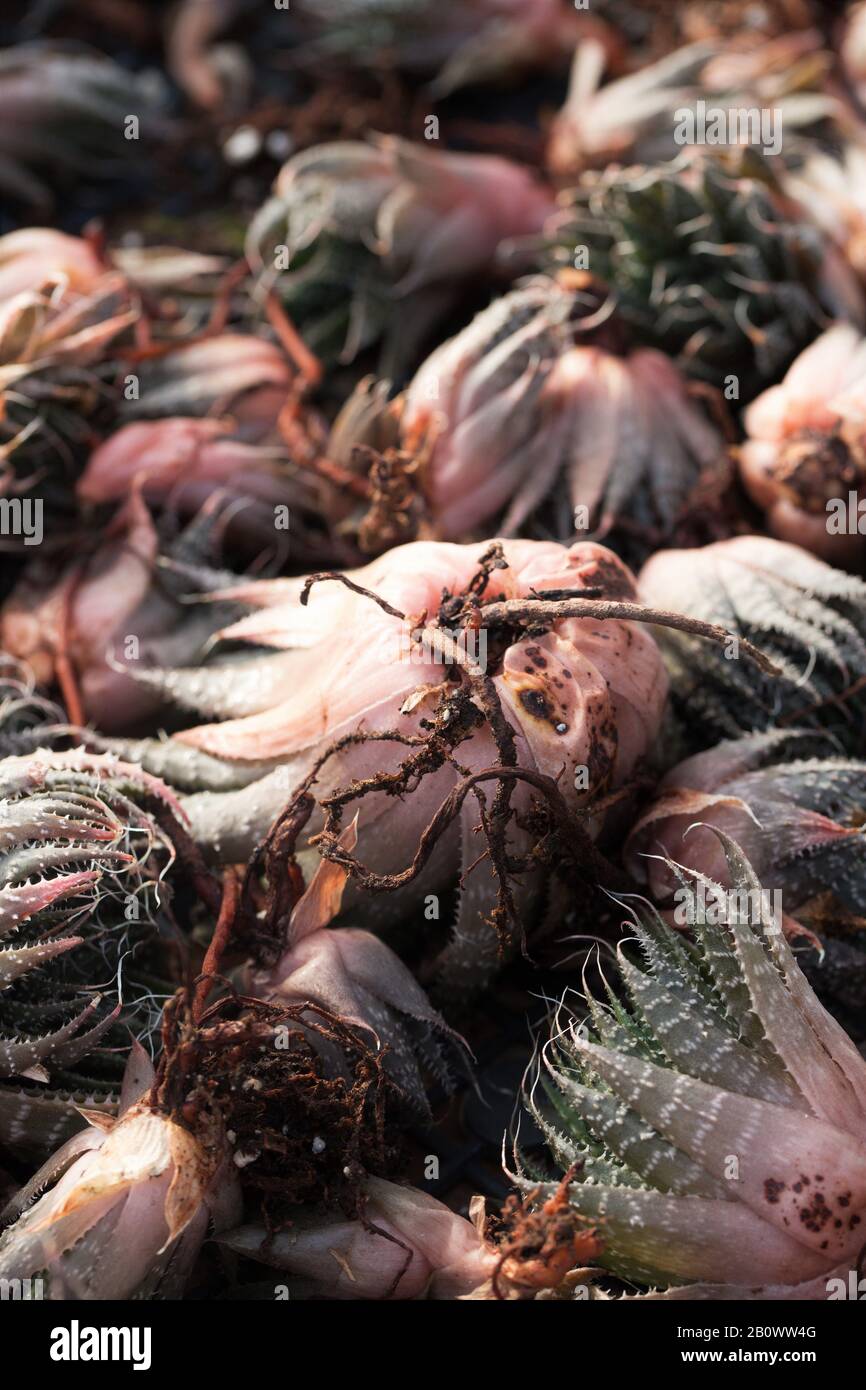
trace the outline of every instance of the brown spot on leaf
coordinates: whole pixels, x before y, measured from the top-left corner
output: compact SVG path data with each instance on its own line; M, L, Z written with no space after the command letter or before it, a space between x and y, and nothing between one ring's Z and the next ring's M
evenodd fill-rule
M800 1221L807 1229L815 1233L821 1232L832 1217L832 1213L827 1204L823 1193L817 1191L813 1194L811 1205L803 1208L799 1214Z
M542 692L536 689L525 689L519 692L519 699L524 708L535 718L545 720L549 722L553 720L553 712L547 699Z

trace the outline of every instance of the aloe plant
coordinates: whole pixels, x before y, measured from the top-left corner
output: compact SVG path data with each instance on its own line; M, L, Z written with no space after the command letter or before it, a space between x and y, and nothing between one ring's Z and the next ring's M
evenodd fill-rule
M342 913L357 912L369 891L382 892L376 911L376 929L402 918L464 877L453 943L447 952L447 967L466 989L498 968L500 951L489 914L512 942L521 908L528 914L546 870L538 842L520 826L533 778L561 779L556 801L565 819L586 808L588 845L600 830L590 805L600 791L623 786L652 748L664 707L665 681L659 652L632 599L633 577L612 552L590 542L573 546L521 540L481 546L418 542L401 546L335 584L284 578L240 583L220 591L220 598L250 606L249 615L221 631L220 638L245 644L249 653L235 661L144 671L142 680L210 721L135 748L135 755L191 794L183 802L193 833L211 858L231 863L246 859L299 794L315 818L296 844L303 873L313 876L326 860L352 867ZM478 854L478 785L503 758L518 769L506 794L489 787L495 825L482 802L480 823L496 837L507 833L510 884ZM342 840L356 811L358 856L371 865L364 868ZM464 681L485 683L477 705L460 689ZM467 601L478 615L479 626L464 630L462 616ZM215 786L210 774L220 769L237 780ZM492 631L488 674L487 622L504 625ZM546 591L555 595L550 608L540 607ZM595 596L580 605L584 588Z
M730 372L735 374L742 397L773 381L828 322L828 314L858 322L863 313L862 292L836 247L815 227L795 217L773 181L767 166L751 151L738 163L727 163L702 150L661 165L610 166L597 174L586 174L548 226L549 263L572 265L577 249L584 248L592 272L611 284L620 314L643 340L677 357L683 369L722 388L730 385Z
M565 276L531 279L485 308L467 327L432 353L388 413L399 416L400 445L421 463L421 476L433 528L442 539L458 538L476 525L495 523L500 534L513 535L542 502L559 511L560 534L605 537L622 526L646 548L654 542L672 541L698 492L719 484L726 470L724 439L689 392L688 384L670 358L649 348L622 352L623 326L605 313L604 288Z
M644 603L675 606L693 616L722 623L739 639L752 639L780 668L771 679L755 674L741 662L738 643L712 650L681 631L660 636L671 678L671 701L684 745L690 750L707 747L719 739L781 727L832 729L846 753L862 753L863 678L866 674L866 583L831 566L796 545L757 535L744 535L691 550L657 551L639 574L639 590Z
M315 353L347 362L385 336L383 374L401 374L430 330L457 305L468 284L491 271L501 241L538 232L553 208L552 194L528 171L503 158L450 153L391 137L379 137L375 142L349 141L326 143L298 153L285 164L275 181L274 194L252 221L246 246L251 265L261 269L264 287L275 287Z
M148 144L164 139L171 128L160 97L146 82L101 53L71 44L34 42L0 50L0 186L4 194L44 210L53 206L58 185L85 178L116 176L127 160L130 118L137 120L136 136Z
M764 512L768 528L775 536L801 545L826 561L857 570L864 554L863 538L858 529L862 500L866 493L866 453L862 422L863 403L866 398L866 345L861 334L849 324L836 323L799 355L782 380L763 393L746 410L743 423L748 437L738 452L742 482L754 502Z
M44 529L56 546L58 533L65 541L72 526L72 478L95 433L112 418L117 393L112 383L117 368L112 359L118 341L138 316L130 286L122 274L102 263L88 241L43 228L24 228L0 238L0 487L9 494L35 493L48 512ZM4 531L0 548L21 550L27 542Z
M0 1278L12 1280L40 1280L40 1296L59 1301L178 1296L182 1291L209 1227L217 1230L240 1219L241 1202L236 1173L218 1130L207 1145L152 1102L155 1072L146 1051L136 1043L129 1053L116 1116L89 1113L87 1127L71 1137L14 1197L0 1216L7 1228L0 1237Z
M866 912L866 883L862 882L866 840L863 835L866 762L837 756L831 738L794 729L750 735L720 744L677 765L661 781L656 795L634 826L624 847L624 859L637 881L648 883L653 900L662 904L677 887L677 876L668 868L663 854L724 882L727 864L711 827L716 826L735 838L766 887L785 893L786 912L798 913L817 897L833 901L839 916Z
M83 1125L80 1108L114 1114L131 1033L145 1038L157 1031L161 998L171 991L166 939L171 927L166 912L170 893L163 881L173 851L155 816L136 802L146 796L171 807L171 794L155 779L109 755L41 750L0 760L0 1145L15 1153L40 1156Z
M863 1246L866 1211L866 1064L848 1036L813 995L777 923L759 908L761 884L735 843L719 831L736 897L698 874L687 875L696 910L693 942L677 935L646 905L636 907L633 930L637 945L621 947L618 964L626 1003L609 987L604 1000L588 995L585 1021L560 1016L540 1068L554 1118L544 1111L534 1087L529 1100L560 1167L581 1166L570 1197L580 1214L602 1223L605 1244L600 1263L619 1279L687 1298L827 1298L855 1267ZM721 902L729 906L723 912L700 907Z

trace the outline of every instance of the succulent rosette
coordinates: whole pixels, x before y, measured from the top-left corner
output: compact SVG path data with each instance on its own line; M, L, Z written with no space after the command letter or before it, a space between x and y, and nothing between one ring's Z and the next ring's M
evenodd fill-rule
M825 560L856 569L863 555L866 519L860 532L860 503L866 495L866 344L858 331L846 323L831 327L799 355L780 383L769 388L749 406L743 418L747 437L738 454L741 478L752 499L765 513L770 531L780 539L797 543Z
M865 844L860 830L863 813L863 762L835 755L831 737L797 730L766 732L726 741L675 766L660 782L657 796L636 822L623 850L629 868L639 882L648 883L655 902L667 902L680 884L667 861L685 864L724 884L728 878L727 863L713 829L720 828L737 841L766 888L783 892L786 913L818 922L833 920L827 898L834 900L841 915L862 916L866 904L860 869Z
M253 220L248 237L248 257L260 269L264 284L275 288L313 351L348 362L387 333L384 372L390 376L403 360L412 358L433 326L457 304L461 293L478 277L491 274L499 245L507 239L537 233L553 207L552 196L531 172L501 157L456 154L392 137L381 137L372 143L344 141L316 146L293 156L278 174L273 197Z
M149 147L164 138L171 129L160 98L147 83L102 54L73 45L35 42L0 51L0 185L10 197L43 210L51 208L59 184L115 176L123 170L130 137Z
M373 1040L384 1053L384 1066L408 1104L427 1119L431 1119L424 1076L434 1077L451 1090L454 1072L468 1070L464 1045L432 1005L409 969L389 947L372 933L350 928L328 930L309 921L309 898L293 924L292 939L274 965L248 971L248 992L272 1004L323 1007ZM300 920L306 918L306 930Z
M7 653L0 651L0 758L30 752L40 747L51 748L59 736L65 736L68 732L62 709L38 690L34 673L30 668Z
M609 167L586 175L575 189L561 196L562 206L547 227L548 264L574 264L575 250L582 247L593 274L611 285L619 314L641 340L666 351L688 372L728 391L728 399L747 399L763 384L773 384L797 354L835 317L863 326L864 304L861 284L837 247L785 197L769 163L755 149L739 150L691 149L669 163Z
M42 749L1 759L3 867L0 894L0 975L2 1031L0 1047L0 1146L13 1153L43 1155L82 1125L81 1108L109 1114L115 1113L122 1058L129 1048L130 1030L146 1038L158 1027L159 996L170 994L179 959L170 949L169 888L165 877L175 857L172 844L152 807L180 813L169 790L139 768L110 756Z
M144 475L150 499L193 511L222 486L249 502L248 528L273 539L274 524L266 506L313 506L313 488L293 481L297 475L277 426L296 384L296 374L279 346L250 332L210 332L205 322L206 293L225 266L222 260L165 246L107 249L96 235L80 238L37 226L0 237L0 481L5 495L36 499L45 506L42 539L55 549L69 543L80 520L75 499L90 507L126 499L138 474ZM23 549L24 542L4 536L3 545Z
M380 0L367 0L360 8L343 0L327 0L324 6L307 4L301 7L302 16L317 26L319 52L339 55L352 63L372 55L380 45L395 50L403 65L419 71L438 71L434 89L441 95L472 81L507 78L528 69L560 66L568 59L578 35L595 26L585 15L576 15L552 0L532 0L520 4L512 0L474 0L468 4L447 3L443 8L429 3L393 6Z
M593 36L576 47L566 102L552 124L547 160L555 173L564 175L613 160L622 162L639 147L647 161L674 156L672 111L696 100L700 89L700 74L715 50L711 44L699 43L682 48L650 65L602 85L611 55L603 42Z
M547 501L563 536L583 532L603 537L624 530L638 547L670 542L678 527L682 530L697 496L718 484L726 472L724 439L672 361L654 349L618 350L615 324L606 329L604 309L595 287L579 278L532 281L494 302L457 336L440 347L424 363L402 397L389 408L399 419L399 444L420 463L420 485L427 497L429 522L443 539L496 520L504 534L511 534Z
M104 732L131 730L161 705L160 697L127 675L144 660L174 660L182 653L201 650L216 628L234 610L191 605L184 600L197 584L187 571L173 570L172 565L196 567L209 553L219 516L219 496L163 549L154 521L138 490L134 490L101 535L98 531L91 552L79 552L60 570L47 559L33 559L21 573L0 614L3 647L14 657L27 663L43 686L58 682L71 721L80 725L92 718Z
M181 732L167 745L138 746L138 755L190 794L183 802L195 835L214 857L230 862L246 859L297 791L310 820L297 847L308 879L322 862L321 818L332 794L348 812L346 824L328 814L327 843L336 863L352 866L343 909L357 908L365 886L381 888L376 917L383 924L453 885L462 868L464 881L450 966L458 976L495 967L498 940L483 919L491 913L511 920L505 936L513 939L518 906L479 851L478 815L502 853L529 855L518 898L545 872L512 808L528 815L536 788L565 825L583 807L590 844L605 820L591 810L597 797L624 785L651 752L665 700L666 684L657 646L640 621L630 573L612 553L590 542L566 548L553 543L507 541L487 548L420 542L397 548L339 583L284 579L233 585L213 597L249 606L250 614L220 632L223 640L253 646L249 657L184 669L142 672L145 684L213 721ZM213 766L232 768L237 791L204 791ZM555 604L573 597L582 616L531 607L549 592ZM349 855L343 839L357 810L357 855ZM593 621L594 599L580 601L586 591L607 601L606 618ZM496 626L485 631L485 604ZM519 771L498 773L503 762ZM495 791L504 776L508 793Z
M602 21L587 14L577 14L558 0L451 0L436 5L430 0L361 0L303 0L277 16L281 26L273 32L278 44L292 43L292 65L310 70L327 65L355 69L388 61L415 75L434 74L433 89L439 97L478 81L508 81L537 69L548 70L566 66L577 38L590 32L606 32ZM262 18L249 0L181 0L167 32L168 65L193 102L209 110L219 109L249 75L245 49L230 40L230 31L241 19Z
M217 500L225 514L227 542L247 553L260 554L270 547L290 555L294 564L326 557L334 552L322 516L330 501L321 483L308 471L296 466L279 440L252 444L239 437L233 419L173 417L122 426L92 452L75 488L80 502L89 509L120 504L136 490L150 508L191 518Z
M603 1224L605 1246L599 1262L621 1280L657 1290L649 1296L700 1299L827 1299L847 1283L862 1250L866 1195L866 1064L851 1040L813 994L778 924L760 910L762 886L736 844L718 830L735 894L729 894L695 871L682 876L693 897L694 946L683 941L648 907L637 909L629 928L636 942L619 948L618 967L627 1000L587 998L586 1021L561 1016L540 1064L551 1107L547 1112L535 1087L529 1101L560 1167L580 1166L569 1197L583 1218ZM713 909L701 905L701 885ZM718 890L724 910L715 910Z
M4 533L1 546L21 550L36 537L56 545L74 523L72 491L75 473L98 427L111 420L115 404L113 349L138 318L137 297L122 274L101 261L88 241L41 228L28 228L0 237L0 489L8 498L35 498L46 511L38 536L32 521L23 536Z
M817 127L822 122L845 119L846 103L826 80L833 62L817 26L762 39L754 33L750 41L707 34L642 67L604 82L612 53L602 35L589 36L576 46L568 95L551 128L547 162L557 174L569 174L615 162L657 164L681 154L682 145L760 143L749 127L743 135L736 124L719 136L705 140L700 136L700 108L736 117L745 109L765 109L774 121L773 129L761 124L761 138L772 155L780 154L783 128L788 132Z
M795 200L802 216L819 226L838 248L860 278L866 278L866 196L863 191L866 178L866 152L859 141L852 141L833 151L817 147L808 149L800 160L782 176L782 185L786 194Z
M847 753L861 752L861 678L866 672L866 586L861 580L829 566L796 545L760 536L741 536L688 551L662 551L651 557L639 575L639 589L644 602L660 606L675 605L684 613L724 625L733 635L753 641L779 668L770 678L742 665L738 642L713 649L683 632L663 634L661 638L671 678L671 702L683 746L695 750L740 733L768 730L777 726L826 728L833 731Z
M839 755L830 736L798 730L777 730L726 741L677 765L662 779L655 797L638 818L624 846L624 860L635 881L644 885L669 922L687 928L681 905L680 883L670 862L698 871L729 888L728 866L714 830L723 829L740 846L780 910L785 931L800 949L806 942L816 949L799 957L805 971L839 1018L856 1021L866 975L866 883L864 879L863 790L864 762Z
M0 1270L5 1280L41 1280L41 1296L52 1300L77 1301L112 1298L179 1297L208 1231L236 1223L242 1205L236 1176L224 1147L203 1144L191 1131L149 1103L155 1073L146 1052L137 1045L129 1057L116 1116L90 1114L88 1126L62 1146L5 1209L3 1217L11 1223L0 1237Z
M224 332L192 342L166 343L162 350L142 362L138 370L138 393L123 404L122 417L125 421L230 415L241 438L255 444L273 432L281 410L287 403L295 375L284 353L266 338L247 332Z

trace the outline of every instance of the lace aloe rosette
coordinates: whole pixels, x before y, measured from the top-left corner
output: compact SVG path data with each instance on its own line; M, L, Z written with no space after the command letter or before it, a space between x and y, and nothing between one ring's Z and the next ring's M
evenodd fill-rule
M724 436L675 364L660 351L628 347L628 335L603 287L585 276L565 274L526 281L481 312L468 327L434 351L387 413L396 420L399 444L417 462L420 485L426 498L428 523L441 538L459 537L481 524L495 524L508 536L534 522L565 538L575 534L624 543L643 558L655 544L683 543L724 483L728 471Z
M131 764L81 750L53 751L42 749L0 760L0 843L3 847L0 868L0 1032L0 1145L26 1156L43 1154L82 1125L81 1108L113 1114L131 1035L149 1039L158 1029L160 1009L184 957L169 911L171 896L165 876L175 856L170 839L160 825L161 813L179 809L167 788Z
M376 921L383 928L423 909L426 896L450 893L465 872L451 957L457 977L488 976L499 960L497 934L486 922L491 913L512 945L519 933L520 903L533 901L557 858L549 835L577 836L566 856L591 859L607 792L624 785L650 753L666 695L661 663L625 566L601 546L508 541L481 547L418 542L398 548L349 575L233 584L218 595L249 607L249 614L220 635L247 648L240 660L141 672L142 683L211 722L134 746L135 755L188 793L183 802L195 835L210 856L231 864L248 858L279 817L295 830L284 838L275 826L268 844L286 858L295 852L310 893L325 859L349 870L349 882L333 911L362 913L371 892L377 894ZM479 833L491 840L491 859L479 859ZM523 822L539 813L533 834Z
M40 747L50 748L58 737L66 736L67 727L62 709L39 691L33 670L6 652L0 651L0 758L30 752Z
M580 35L605 29L598 19L551 0L390 0L295 0L289 13L279 13L273 37L278 45L293 42L292 65L312 71L336 65L337 70L375 68L385 62L419 78L433 75L435 93L440 97L471 82L508 80L536 70L547 70L565 66ZM176 9L168 30L168 60L172 71L194 101L209 109L218 106L243 57L235 44L218 41L222 33L230 35L231 25L254 12L259 22L268 22L251 0L185 0Z
M531 70L561 67L566 62L579 36L601 26L593 17L575 13L551 0L527 0L516 5L512 0L446 0L446 4L391 2L387 0L363 0L360 6L348 0L328 0L318 5L307 0L298 7L300 33L308 33L308 58L330 56L351 64L374 62L385 51L395 56L400 65L415 73L436 72L434 91L440 96L471 82L508 79Z
M277 437L257 445L239 440L232 421L174 416L167 418L122 426L91 454L76 488L79 504L90 513L107 504L117 506L137 487L150 507L188 517L215 503L225 512L227 542L242 552L289 551L294 562L330 551L326 529L307 529L307 519L319 520L320 502L313 476L293 464Z
M389 136L370 143L349 141L324 144L296 154L279 172L272 197L249 226L247 253L264 286L279 294L312 350L332 360L351 362L360 352L384 340L382 372L388 376L402 375L435 325L452 310L473 281L494 271L497 249L504 239L537 233L553 207L552 196L530 171L502 157L451 153Z
M375 895L377 930L411 920L439 921L459 887L454 939L439 962L467 991L485 981L531 925L546 918L572 869L590 884L614 882L616 870L595 846L599 836L621 825L625 806L653 757L667 690L651 628L681 628L720 644L734 639L722 628L636 602L631 574L612 552L591 542L571 546L521 540L489 543L486 548L419 542L397 548L358 571L228 585L211 596L251 610L218 634L246 649L201 666L141 669L140 684L209 721L179 732L170 739L112 740L109 745L188 793L182 803L205 854L225 865L255 858L287 886L273 909L280 930L318 896L332 921L365 928L371 895ZM768 673L774 669L749 642L741 639L742 655Z
M66 1141L0 1213L0 1276L8 1280L36 1280L42 1298L64 1301L179 1297L184 1289L209 1228L217 1231L238 1221L242 1205L236 1175L218 1124L205 1139L154 1104L156 1076L148 1054L137 1042L131 1049L113 1115L88 1111L86 1126Z
M638 905L630 928L635 939L617 952L623 997L610 986L604 999L587 995L587 1018L581 1022L561 1012L540 1064L539 1081L549 1100L543 1105L538 1085L529 1090L529 1103L561 1168L579 1167L570 1198L581 1215L602 1224L606 1244L599 1263L620 1281L654 1290L649 1297L696 1299L825 1299L839 1296L861 1256L866 1205L866 1063L843 1029L815 998L774 916L761 910L762 886L734 842L720 833L734 892L691 872L683 877L693 896L694 942L677 935L648 906Z
M863 1006L866 999L866 932L862 929L866 904L866 842L863 835L866 763L840 755L832 737L803 730L776 730L726 741L677 765L662 779L655 796L634 825L623 850L625 865L671 922L685 923L675 904L680 885L669 860L729 885L727 863L713 828L725 830L745 852L768 893L782 894L785 930L800 952L800 962L821 996L859 1040L863 1032Z
M152 150L156 142L165 139L171 128L161 95L154 93L153 85L97 51L71 44L34 42L0 50L0 186L8 196L41 210L51 209L58 188L96 177L104 179L123 173L128 162L128 138L141 139L141 150Z
M866 846L862 832L866 794L864 761L840 756L830 736L793 729L748 735L724 742L677 765L666 774L649 806L642 811L624 846L625 861L639 883L647 883L656 903L668 902L679 883L667 862L683 863L724 883L728 874L725 858L712 827L719 827L735 839L767 888L784 891L787 912L822 931L825 926L853 927L866 908L866 889L861 876Z
M753 501L762 509L772 535L801 545L826 561L857 571L863 556L862 511L866 485L866 430L862 421L866 399L866 343L852 325L839 323L828 329L798 356L782 380L761 394L743 414L747 438L737 452L742 481Z
M568 96L551 127L547 161L557 173L565 174L613 163L640 162L650 167L675 158L685 145L752 145L775 157L784 151L808 143L798 136L832 130L834 122L856 121L842 92L827 80L834 62L817 25L796 27L796 16L788 12L782 31L762 39L759 26L771 19L766 4L750 34L714 32L714 17L722 30L725 19L717 13L701 22L697 6L689 6L684 28L691 22L696 38L659 59L606 81L612 48L602 35L592 35L576 47Z
M736 382L736 399L746 399L763 385L769 385L834 317L863 325L864 303L860 282L834 243L815 226L809 224L781 193L767 165L752 151L735 151L724 157L701 149L660 165L613 166L584 176L575 189L561 196L561 207L546 227L547 266L572 265L580 247L591 272L612 286L619 313L642 341L668 352L686 372L722 388Z
M708 747L720 739L777 728L821 728L834 732L843 751L856 755L862 753L863 678L866 674L866 587L862 580L830 566L795 545L751 534L694 549L657 552L639 574L639 590L644 603L675 606L695 617L723 624L735 637L750 639L771 657L778 668L771 680L742 663L737 642L715 651L683 632L659 635L671 679L671 701L677 731L667 746L673 755Z
M27 545L62 545L75 525L73 485L76 468L82 463L95 431L111 421L116 404L117 347L138 317L138 299L124 275L102 261L88 241L43 228L25 228L0 238L0 483L26 524L4 529L2 547L27 553Z
M221 523L232 506L217 495L164 544L156 522L136 487L88 552L71 554L62 569L40 557L25 565L0 614L0 633L4 649L29 666L43 687L59 686L70 719L79 726L91 719L102 732L132 728L156 714L162 702L159 696L127 674L150 660L169 663L200 655L217 627L240 611L228 605L191 603L202 586L231 580L231 576L208 567Z
M803 158L793 163L782 177L783 191L795 201L802 216L817 225L834 244L862 281L866 275L866 194L863 187L866 174L866 152L859 140L849 141L841 140L830 150L816 144L804 151Z

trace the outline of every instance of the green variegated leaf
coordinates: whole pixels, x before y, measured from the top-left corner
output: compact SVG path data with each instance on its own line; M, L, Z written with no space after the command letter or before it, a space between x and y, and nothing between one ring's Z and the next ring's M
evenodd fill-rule
M769 1289L821 1288L846 1261L855 1267L866 1217L866 1062L812 993L779 927L763 911L760 883L736 842L717 830L730 875L731 891L667 861L667 866L692 893L695 945L676 935L652 909L641 909L635 929L643 963L621 948L620 975L632 1008L627 1010L609 987L606 1006L587 995L589 1029L558 1014L555 1038L542 1055L551 1080L550 1117L533 1101L532 1106L559 1166L584 1161L570 1189L573 1204L604 1230L603 1266L623 1279L649 1286L675 1287L695 1282L698 1298L728 1298L747 1286L750 1297L770 1297ZM604 1164L615 1162L614 1177L604 1178Z

